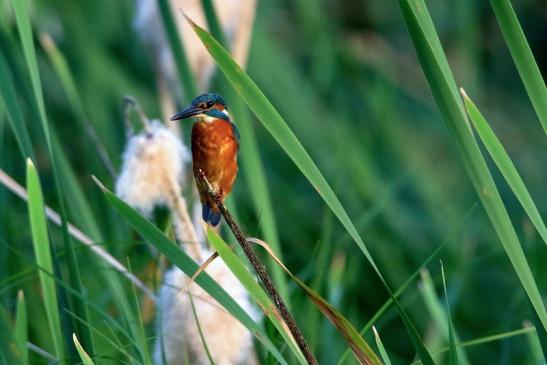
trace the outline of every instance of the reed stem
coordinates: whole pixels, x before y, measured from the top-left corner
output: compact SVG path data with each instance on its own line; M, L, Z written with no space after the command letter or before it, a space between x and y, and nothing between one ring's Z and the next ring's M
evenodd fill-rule
M225 207L220 197L208 181L203 171L199 171L196 181L206 187L209 195L218 206L225 220L244 252L256 272L262 283L264 288L277 308L308 363L311 365L319 365L313 354L309 346L303 336L301 331L275 287L264 266L252 250L250 245L229 211Z

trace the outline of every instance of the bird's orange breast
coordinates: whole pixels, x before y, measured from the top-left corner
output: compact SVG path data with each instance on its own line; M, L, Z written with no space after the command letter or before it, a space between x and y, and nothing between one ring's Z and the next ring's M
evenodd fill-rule
M231 190L238 170L237 162L238 140L234 132L234 127L231 122L221 119L216 119L211 122L200 121L193 124L191 143L192 150L194 175L197 176L198 171L202 170L210 183L221 196L223 200ZM200 194L202 202L208 201L207 194L200 190Z

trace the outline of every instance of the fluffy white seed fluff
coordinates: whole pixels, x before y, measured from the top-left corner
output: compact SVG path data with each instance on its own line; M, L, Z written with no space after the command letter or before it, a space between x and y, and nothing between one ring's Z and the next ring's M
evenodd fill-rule
M150 216L155 206L164 205L172 208L180 195L180 184L185 172L185 166L189 160L189 152L182 144L180 140L159 121L153 121L149 128L131 137L128 141L123 157L123 163L121 172L116 182L116 195L127 203L140 211L145 215Z
M238 365L257 364L251 333L202 289L194 283L186 287L189 278L177 268L172 268L165 275L158 304L158 311L157 326L163 334L163 340L156 341L154 356L154 364L159 365L176 365L183 364L186 358L189 364L202 365L210 364L204 345L200 337L188 294L179 290L185 287L192 295L198 319L208 348L216 365ZM245 311L252 315L256 313L250 303L246 291L229 270L221 259L217 258L206 270L235 300ZM210 256L211 252L203 249L202 256L206 258ZM162 341L166 363L162 362Z
M206 88L214 68L214 62L201 42L182 15L181 11L188 16L200 26L206 26L206 22L202 7L201 0L169 0L177 28L185 48L190 67L198 82L198 87L202 90ZM140 36L152 49L155 59L157 69L168 83L172 87L178 84L175 66L170 48L164 32L159 13L156 0L136 0L136 13L134 25ZM233 57L241 64L245 64L256 5L256 0L214 0L213 4L226 38L231 45Z

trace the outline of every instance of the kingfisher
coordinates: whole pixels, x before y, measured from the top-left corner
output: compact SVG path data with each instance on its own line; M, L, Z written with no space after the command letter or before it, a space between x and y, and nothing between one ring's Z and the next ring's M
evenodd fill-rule
M196 117L196 121L193 125L191 136L191 145L193 165L193 173L196 181L201 170L223 202L231 191L238 171L237 155L239 148L239 134L235 124L231 120L226 104L222 96L216 93L208 92L194 98L190 105L180 111L170 118L171 121L180 120L192 117ZM202 206L202 219L214 227L220 222L221 216L220 210L216 204L210 197L205 187L197 184Z

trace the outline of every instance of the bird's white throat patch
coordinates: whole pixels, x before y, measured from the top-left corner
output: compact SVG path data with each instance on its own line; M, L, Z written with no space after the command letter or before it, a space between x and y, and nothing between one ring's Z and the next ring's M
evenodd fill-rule
M197 116L200 121L203 121L207 123L212 123L215 119L219 119L205 114L198 114ZM225 109L224 108L221 112L230 117L230 116L227 110Z

